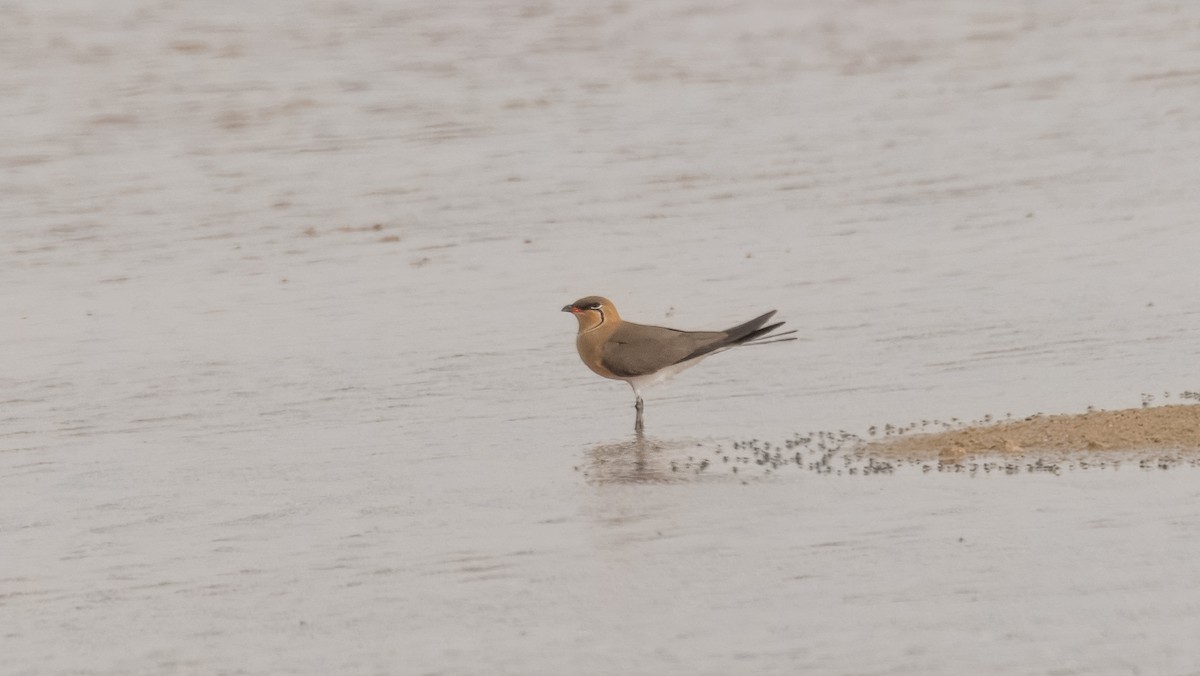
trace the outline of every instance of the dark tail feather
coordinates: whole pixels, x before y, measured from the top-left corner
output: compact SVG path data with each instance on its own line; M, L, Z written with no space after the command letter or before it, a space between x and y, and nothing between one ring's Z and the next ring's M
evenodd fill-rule
M751 346L763 345L782 342L794 341L799 338L792 336L791 337L777 338L772 338L740 344Z
M687 361L715 351L741 345L759 345L774 342L783 342L797 339L793 337L783 337L796 333L795 330L773 335L768 335L785 323L781 322L763 326L777 311L773 310L754 319L725 331L725 337L698 349L679 361Z
M752 331L741 337L728 341L731 344L744 344L752 342L756 340L766 338L770 333L784 324L784 322L778 322Z
M762 329L759 329L777 312L773 310L740 325L730 328L723 332L726 336L725 340L721 341L724 344L732 344L751 339L746 337Z
M791 330L783 332L769 335L765 334L753 339L741 341L740 345L760 345L797 340L798 338L791 334L796 334L798 330Z

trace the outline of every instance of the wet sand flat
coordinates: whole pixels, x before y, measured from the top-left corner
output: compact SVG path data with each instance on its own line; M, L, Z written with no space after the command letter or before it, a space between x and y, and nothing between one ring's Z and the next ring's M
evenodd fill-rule
M867 451L918 457L942 454L952 456L957 454L1010 453L1049 451L1074 451L1086 455L1092 451L1200 450L1200 404L1177 405L1112 411L1093 411L1081 414L1039 415L1016 421L966 427L933 434L913 434L873 443L867 447Z

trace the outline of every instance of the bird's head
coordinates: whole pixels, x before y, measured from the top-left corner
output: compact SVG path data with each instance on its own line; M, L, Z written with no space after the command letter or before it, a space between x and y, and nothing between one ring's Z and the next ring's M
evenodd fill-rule
M580 299L562 308L562 312L570 312L578 319L580 333L591 330L607 323L616 323L620 318L615 307L611 301L599 296L589 296Z

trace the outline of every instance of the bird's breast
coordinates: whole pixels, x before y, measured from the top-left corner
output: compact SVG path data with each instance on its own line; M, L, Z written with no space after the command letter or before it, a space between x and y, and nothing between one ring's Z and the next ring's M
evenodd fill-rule
M593 335L598 333L598 331L577 334L576 342L578 354L585 365L595 373L603 377L613 379L624 379L603 366L603 349L608 336Z

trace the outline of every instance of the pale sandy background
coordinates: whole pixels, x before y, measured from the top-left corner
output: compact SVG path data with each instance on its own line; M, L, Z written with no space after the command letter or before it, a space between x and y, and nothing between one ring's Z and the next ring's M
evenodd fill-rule
M1193 582L1200 549L1199 477L1194 468L977 476L909 471L883 476L668 471L669 462L717 454L735 441L921 420L1137 406L1141 396L1199 389L1200 4L1150 1L528 2L0 1L0 533L0 674L1200 674L1200 591ZM628 451L632 399L625 385L599 381L578 363L563 303L593 292L614 298L628 318L689 328L719 328L773 307L801 332L799 343L719 356L647 398L647 429L658 445L647 458Z

